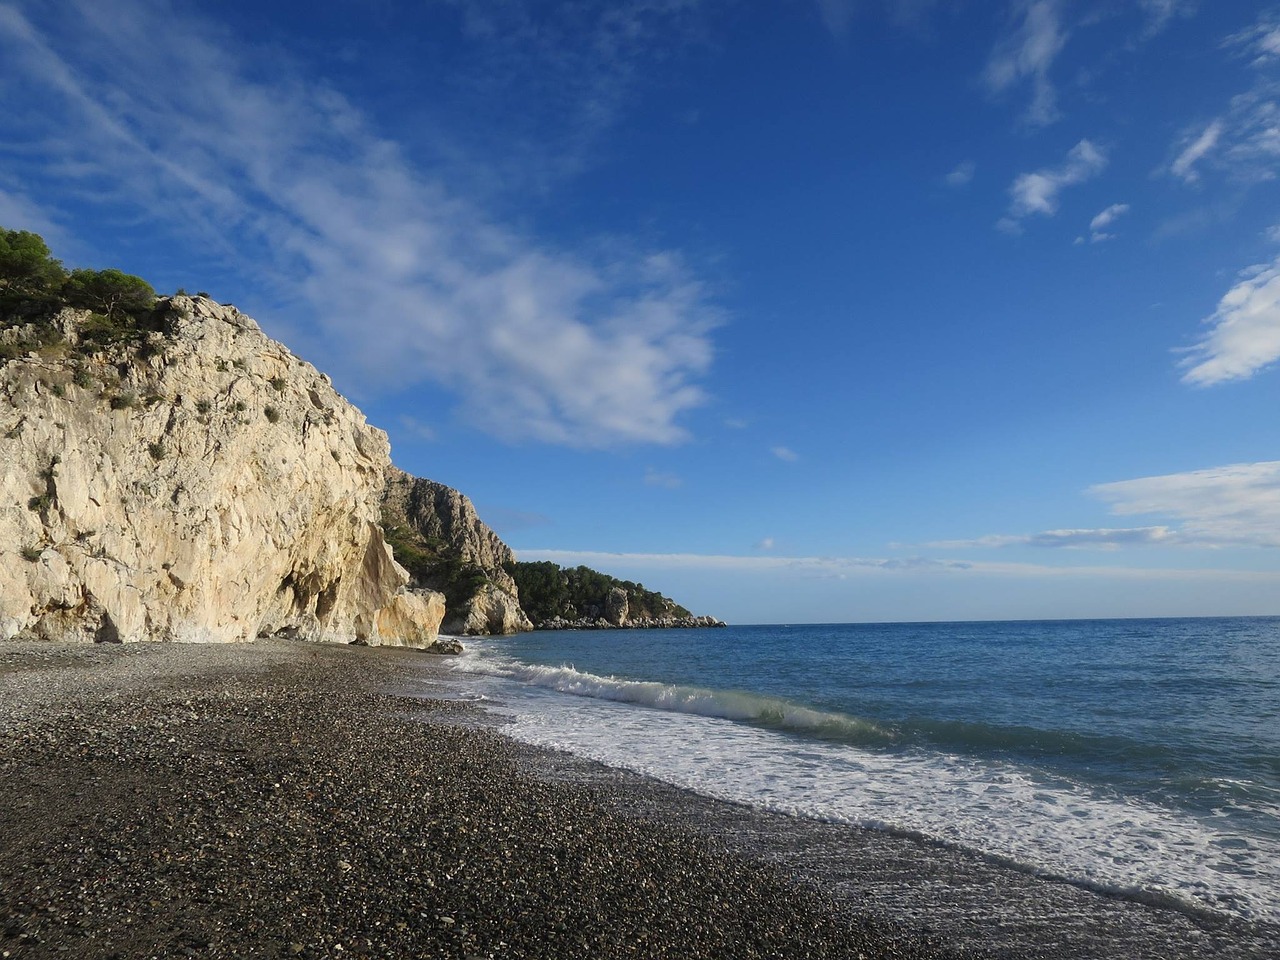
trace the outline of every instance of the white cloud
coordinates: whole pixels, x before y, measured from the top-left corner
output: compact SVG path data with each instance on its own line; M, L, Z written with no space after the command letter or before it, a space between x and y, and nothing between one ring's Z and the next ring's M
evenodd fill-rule
M779 445L771 448L771 453L777 458L785 462L795 462L799 460L799 455L788 447Z
M1017 229L1020 220L1032 214L1051 216L1056 213L1059 205L1059 195L1064 188L1081 183L1097 175L1108 164L1105 151L1086 139L1082 139L1069 151L1065 160L1060 166L1019 175L1010 187L1011 203L1009 213L999 224L1004 229Z
M1107 503L1113 516L1151 515L1167 519L1175 524L1120 528L1062 529L1027 535L992 535L966 540L936 541L925 546L934 549L957 549L1022 547L1073 548L1113 550L1124 547L1172 547L1219 548L1236 546L1280 547L1280 461L1237 464L1194 471L1092 485L1086 493Z
M1126 214L1130 208L1128 204L1118 203L1108 207L1095 216L1090 223L1090 242L1097 243L1115 238L1113 234L1109 233L1105 230L1120 217Z
M1176 536L1181 542L1197 546L1219 547L1238 545L1280 547L1280 461L1235 464L1202 470L1095 485L1088 492L1110 504L1115 515L1159 515L1182 521Z
M398 416L398 423L404 432L419 440L432 442L437 439L436 431L429 425L407 414Z
M753 549L764 551L768 551L773 549L775 545L774 537L764 537L753 545Z
M1095 216L1090 223L1090 230L1095 232L1106 228L1121 216L1128 212L1130 208L1128 204L1118 203L1108 207Z
M1187 17L1194 13L1197 5L1196 0L1140 0L1141 7L1146 11L1148 20L1145 34L1150 37L1162 30L1174 16L1180 16Z
M1058 119L1056 90L1049 78L1050 68L1065 44L1068 35L1062 28L1058 0L1025 0L1018 5L1018 23L1008 36L1000 41L990 56L984 72L984 79L991 92L1002 93L1020 82L1028 81L1032 89L1032 99L1025 115L1026 120L1035 125L1046 125Z
M945 181L949 186L958 187L965 186L971 182L976 172L976 164L972 161L964 161L959 164L944 177Z
M159 211L159 228L181 221L184 232L224 244L230 260L255 264L257 283L277 300L300 298L315 340L310 349L372 390L431 381L456 395L461 417L498 437L589 447L629 443L675 443L687 437L679 419L705 399L699 382L713 360L709 331L721 320L702 284L674 251L641 251L616 242L561 250L495 219L474 199L411 163L402 147L379 132L341 93L277 60L252 59L216 39L224 34L199 20L176 20L166 5L139 0L103 5L84 0L57 22L58 35L43 33L13 7L0 7L0 53L8 73L47 90L47 103L3 103L11 121L21 107L26 126L43 121L48 173L76 170L82 181L110 183L110 198L138 210ZM165 36L166 81L154 83L154 36Z
M1167 544L1176 540L1175 532L1165 525L1135 528L1060 529L1027 535L993 535L965 540L936 541L925 545L933 549L997 548L1016 546L1063 548L1112 549L1123 546Z
M21 191L7 191L0 186L0 226L14 230L25 230L41 234L47 242L56 247L64 233L48 212Z
M643 481L646 485L670 489L676 489L682 486L683 481L677 474L658 471L652 468L646 468Z
M1223 296L1216 311L1203 321L1211 328L1188 352L1179 365L1185 369L1182 382L1197 385L1211 385L1233 380L1250 378L1280 358L1280 257L1272 264L1252 269Z
M1195 582L1278 582L1276 572L1232 569L1144 568L1112 566L1053 566L1044 564L975 562L918 557L898 558L752 556L676 553L666 554L530 548L517 551L521 561L551 561L564 566L586 565L604 571L619 565L666 571L793 574L814 579L843 579L893 576L898 577L971 577L991 575L1012 578L1086 579L1100 576L1107 580Z
M960 561L919 558L796 557L689 554L624 553L549 549L521 549L518 554L522 560L548 560L564 565L586 564L602 570L617 562L641 563L666 569L739 570L788 570L825 578L845 576L855 572L931 570L967 570L973 565Z
M1222 120L1214 119L1195 139L1190 141L1170 165L1171 172L1186 182L1191 183L1199 180L1199 173L1194 169L1196 164L1208 154L1218 143L1222 135L1224 127Z
M1254 66L1263 66L1280 56L1280 21L1274 13L1266 13L1252 26L1228 37L1224 43L1228 48L1235 47L1251 58Z

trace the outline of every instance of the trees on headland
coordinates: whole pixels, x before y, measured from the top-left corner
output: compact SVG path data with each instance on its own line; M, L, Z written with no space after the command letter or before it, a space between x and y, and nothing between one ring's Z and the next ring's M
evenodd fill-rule
M647 589L641 584L615 578L587 567L563 568L550 561L516 562L506 566L518 586L521 607L535 624L561 618L568 620L603 616L611 589L620 588L627 593L629 616L633 619L681 618L691 616L688 610L661 594Z
M147 281L114 268L102 270L78 268L68 272L37 233L0 227L0 363L31 350L54 345L62 340L62 332L52 323L56 312L67 306L92 312L82 334L86 349L136 339L146 330L144 321L155 305L156 293Z

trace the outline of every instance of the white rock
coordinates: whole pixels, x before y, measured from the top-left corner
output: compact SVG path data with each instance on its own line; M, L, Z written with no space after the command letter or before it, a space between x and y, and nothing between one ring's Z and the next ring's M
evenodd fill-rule
M263 334L252 319L205 298L176 297L169 301L168 331L150 336L159 351L148 359L101 354L79 363L93 380L87 388L73 384L70 359L36 355L0 366L0 639L19 637L65 640L227 642L280 633L310 640L430 644L440 621L431 602L400 598L407 576L394 561L379 526L380 501L389 458L388 438L332 389L326 377ZM77 315L67 310L58 321L74 331Z

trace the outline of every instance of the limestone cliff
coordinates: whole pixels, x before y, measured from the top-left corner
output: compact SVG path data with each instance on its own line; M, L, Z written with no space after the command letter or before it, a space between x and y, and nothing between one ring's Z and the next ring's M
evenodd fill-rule
M44 335L37 348L0 365L0 639L238 641L276 633L314 640L427 645L435 638L444 607L439 595L406 593L407 576L384 541L380 521L384 484L390 465L387 437L335 392L328 378L264 335L253 320L205 297L159 299L144 328L125 343L87 337L106 317L64 308L51 322L62 337ZM23 342L10 324L11 344Z
M511 550L480 520L469 498L454 489L436 482L412 476L394 467L389 467L383 501L383 525L399 559L409 570L416 586L442 591L446 598L444 632L463 635L508 634L533 629L520 605L517 587L506 567L515 561Z

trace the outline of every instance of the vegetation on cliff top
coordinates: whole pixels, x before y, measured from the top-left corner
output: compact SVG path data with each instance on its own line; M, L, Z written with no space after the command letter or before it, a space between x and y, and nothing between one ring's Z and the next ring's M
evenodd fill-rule
M438 591L444 594L447 616L466 608L474 596L491 581L480 566L463 561L454 547L442 539L426 537L399 520L384 508L382 523L384 538L392 549L395 560L410 573L413 586Z
M567 620L602 617L611 589L620 588L627 592L629 620L690 617L690 611L659 593L647 589L641 584L615 578L587 567L563 568L552 562L516 562L506 565L518 587L521 606L535 625L560 617Z
M65 335L55 322L56 313L67 307L91 311L89 319L80 327L77 352L87 355L115 344L141 343L147 333L158 328L154 310L157 294L147 281L113 268L103 270L75 269L68 271L53 255L42 237L34 233L0 227L0 364L35 350L55 348L64 342Z

